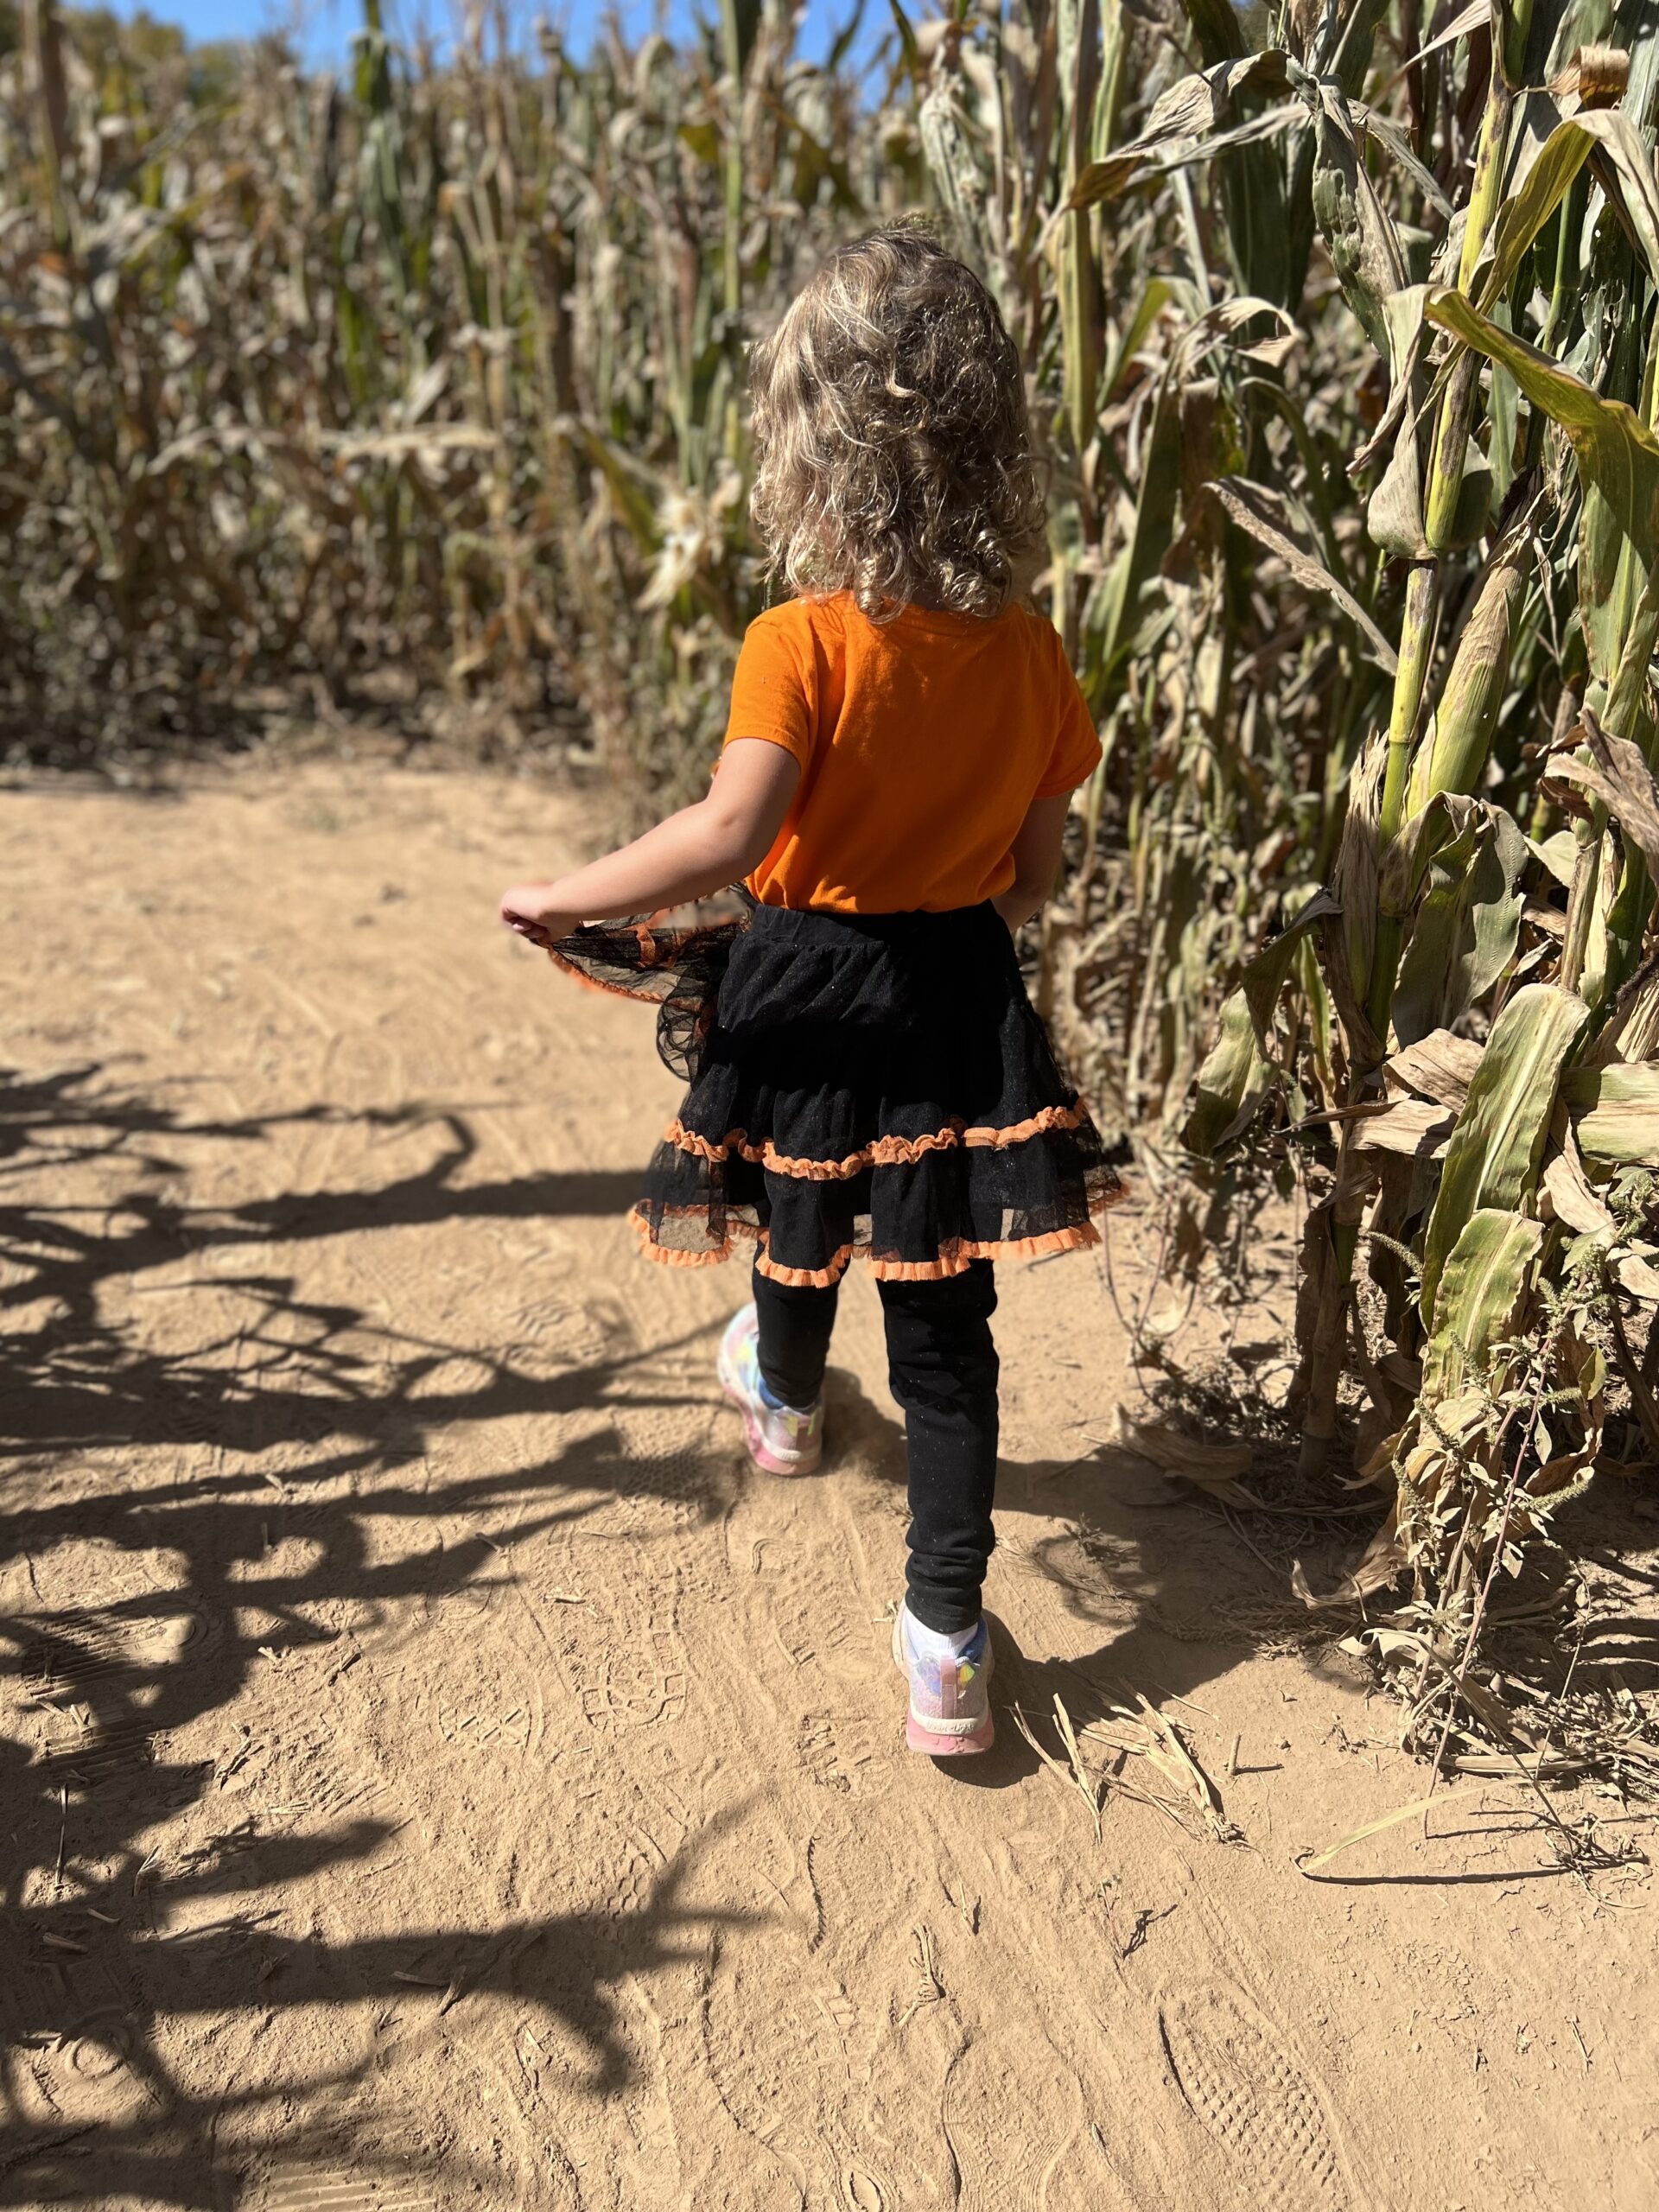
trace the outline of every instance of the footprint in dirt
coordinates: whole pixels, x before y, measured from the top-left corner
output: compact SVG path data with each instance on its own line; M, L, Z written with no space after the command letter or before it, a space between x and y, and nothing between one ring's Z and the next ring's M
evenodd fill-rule
M1268 2212L1355 2212L1357 2203L1324 2102L1314 2083L1266 2018L1240 1993L1222 1984L1176 1988L1166 1993L1158 2011L1159 2029L1173 2083L1189 2109L1219 2147L1232 2171L1239 2197Z
M909 1966L911 1931L925 1912L925 1878L903 1815L894 1817L890 1804L870 1809L857 1803L832 1802L807 1840L804 1861L813 1913L808 1948L834 1961L840 1974L865 1984L881 2005L904 1995L913 1975Z
M798 1715L794 1735L794 1754L808 1783L841 1796L865 1798L883 1793L891 1787L894 1763L887 1737L894 1732L880 1730L872 1717L818 1707Z
M524 2212L527 2207L561 2206L571 2201L564 2192L542 2185L543 2164L520 2101L489 2060L482 2059L460 2037L412 2038L392 2062L404 2074L402 2082L378 2070L316 2098L287 2141L271 2146L261 2170L249 2176L237 2201L249 2212L442 2212L463 2201L480 2212Z
M56 1786L102 1782L149 1763L156 1721L167 1721L183 1670L198 1666L218 1643L221 1624L171 1598L156 1613L131 1618L117 1611L37 1617L39 1640L25 1649L22 1667L22 1685L29 1701L48 1715L41 1753Z
M620 1517L640 1540L683 1538L716 1518L725 1460L716 1411L710 1406L675 1402L688 1393L688 1384L672 1373L659 1377L645 1373L634 1378L633 1388L658 1386L671 1402L665 1406L613 1403L611 1415L622 1452L613 1482L614 1505Z
M879 1675L883 1654L873 1619L875 1609L868 1592L860 1588L858 1566L842 1532L810 1529L791 1531L766 1548L760 1592L773 1637L791 1666L810 1677L842 1685L861 1683Z
M960 2176L962 2212L1105 2212L1112 2200L1098 2193L1078 2195L1071 2183L1054 2187L1074 2164L1072 2152L1087 2129L1081 2088L1051 2046L992 2030L968 2040L949 2071L941 2103L941 2121Z
M673 1570L656 1576L643 1572L636 1548L605 1535L571 1538L566 1548L565 1592L543 1611L567 1681L589 1725L609 1731L672 1725L683 1713L687 1688L687 1659L679 1629L680 1582Z
M93 2127L141 2129L154 2109L152 2088L143 2070L132 2064L124 2023L107 2018L87 2024L86 2031L60 2038L53 2047L21 2051L10 2069L10 2096L14 2120L46 2136L66 2126L83 2133Z
M745 2212L793 2212L804 2204L807 2162L831 2112L849 2086L844 2037L833 2013L841 1993L830 1986L809 1990L798 1967L778 1973L770 1961L760 1970L719 1960L712 1969L701 2011L702 2053L706 2072L725 2114L745 2139L738 2171L747 2177L741 2201ZM722 2177L721 2202L738 2202L727 2196ZM715 2172L724 2177L727 2164L719 2161Z

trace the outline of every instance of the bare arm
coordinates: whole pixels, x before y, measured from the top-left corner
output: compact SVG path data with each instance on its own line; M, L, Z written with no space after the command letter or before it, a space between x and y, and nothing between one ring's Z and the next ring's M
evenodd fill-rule
M750 872L768 853L793 801L800 772L798 761L782 747L760 740L738 740L726 747L710 791L702 800L677 813L627 845L563 878L522 883L503 893L499 912L507 927L543 945L586 921L645 913L703 897Z
M1014 882L993 901L1012 932L1045 905L1054 890L1062 856L1065 823L1070 806L1070 794L1034 799L1011 847L1015 869Z

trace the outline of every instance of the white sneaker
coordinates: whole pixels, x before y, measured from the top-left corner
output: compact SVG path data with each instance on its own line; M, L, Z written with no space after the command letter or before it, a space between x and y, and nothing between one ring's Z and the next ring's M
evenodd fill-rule
M942 1654L918 1654L910 1631L915 1625L906 1605L894 1620L892 1640L893 1661L906 1676L909 1693L906 1740L911 1749L933 1758L983 1752L995 1742L995 1724L988 1694L994 1657L987 1624L982 1619L963 1650Z
M738 1408L743 1418L748 1452L754 1463L767 1471L785 1475L809 1474L817 1470L822 1452L823 1410L821 1402L804 1411L773 1406L764 1395L758 1360L758 1320L755 1305L749 1303L734 1316L723 1334L716 1368L724 1395Z

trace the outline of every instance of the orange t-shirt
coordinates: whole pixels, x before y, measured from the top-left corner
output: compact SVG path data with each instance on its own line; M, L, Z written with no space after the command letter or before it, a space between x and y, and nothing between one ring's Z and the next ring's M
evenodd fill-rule
M1017 605L988 620L908 607L887 624L871 623L848 593L821 601L795 601L768 610L749 626L737 664L726 741L759 739L782 746L801 763L801 782L777 840L747 883L755 898L770 906L854 912L943 912L976 905L1007 889L1014 878L1012 846L1033 798L1066 794L1087 779L1101 758L1101 745L1057 632L1050 623Z

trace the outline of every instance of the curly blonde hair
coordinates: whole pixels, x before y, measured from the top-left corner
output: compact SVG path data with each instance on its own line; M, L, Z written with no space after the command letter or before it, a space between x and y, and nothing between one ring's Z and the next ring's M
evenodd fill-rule
M975 617L994 617L1031 582L1044 545L1044 498L1033 462L1020 361L993 299L974 273L918 228L881 230L836 251L794 300L772 337L755 349L751 371L758 466L751 499L754 523L771 555L771 573L803 598L849 590L864 613L879 622L912 603Z

